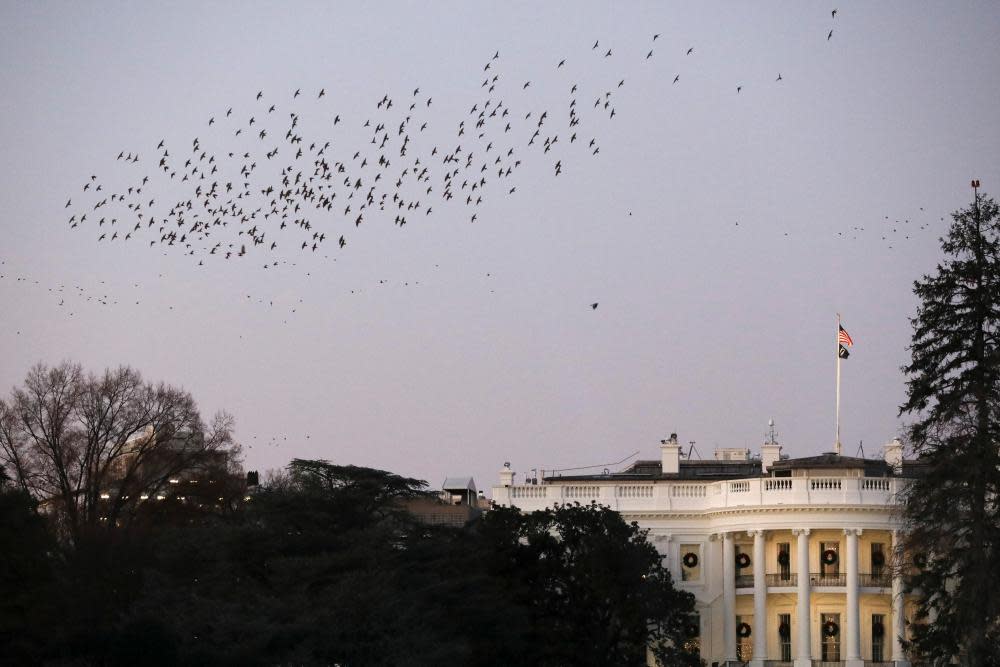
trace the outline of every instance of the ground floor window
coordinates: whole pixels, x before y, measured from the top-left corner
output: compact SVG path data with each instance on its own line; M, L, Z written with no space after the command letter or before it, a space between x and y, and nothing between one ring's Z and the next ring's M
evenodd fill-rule
M791 636L791 614L778 614L778 631L780 655L782 661L792 661Z
M885 614L872 614L872 620L871 635L872 639L871 652L871 659L876 662L880 662L884 660L884 650L885 644L884 640L885 628L884 622L885 618Z
M821 614L821 660L826 661L840 661L840 614Z
M692 652L700 656L700 648L701 644L700 637L700 613L693 613L688 616L686 632L686 638L684 644L685 650Z
M737 658L741 661L749 661L752 657L752 617L742 616L736 615L737 651Z

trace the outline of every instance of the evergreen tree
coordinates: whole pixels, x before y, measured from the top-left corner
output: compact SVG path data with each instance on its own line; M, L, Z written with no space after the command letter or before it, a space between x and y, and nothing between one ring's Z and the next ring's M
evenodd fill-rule
M995 583L1000 567L1000 330L1000 211L994 200L976 193L974 204L953 214L953 222L941 243L946 259L913 285L920 302L913 324L911 363L903 368L907 376L907 400L899 410L915 418L909 429L910 443L925 466L925 473L911 485L905 499L906 540L905 545L908 590L917 590L919 605L912 631L911 652L937 665L957 657L962 665L1000 665L1000 600Z

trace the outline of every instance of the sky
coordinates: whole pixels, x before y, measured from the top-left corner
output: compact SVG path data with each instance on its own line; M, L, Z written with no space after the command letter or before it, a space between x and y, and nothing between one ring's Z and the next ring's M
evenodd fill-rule
M758 449L772 417L785 453L799 457L831 450L835 436L836 313L856 343L842 366L841 435L845 454L880 455L882 444L901 433L914 281L942 259L938 243L952 212L969 204L973 177L992 195L1000 182L1000 4L993 2L821 3L384 2L380 3L0 3L0 203L0 394L21 383L31 365L73 360L94 371L125 364L192 393L206 418L221 409L233 414L247 469L273 470L297 456L386 469L440 486L446 476L471 475L486 493L507 460L517 472L584 467L619 469L635 458L658 458L658 442L673 432L707 458L716 446ZM197 198L214 181L248 185L244 211L264 207L250 222L232 216L171 245L159 230L175 203ZM341 187L329 211L310 208L266 216L285 168L315 176L310 158L328 140L325 159L365 183ZM217 173L180 183L184 160L218 155ZM123 201L93 209L110 192L141 203L143 218ZM369 186L390 204L358 209ZM382 182L372 182L380 155L392 162ZM163 140L175 178L158 167ZM277 227L278 220L308 220L311 229ZM481 110L510 112L475 126ZM516 169L496 177L494 155ZM370 144L380 123L389 146ZM418 209L393 208L393 193ZM473 174L489 181L472 192Z

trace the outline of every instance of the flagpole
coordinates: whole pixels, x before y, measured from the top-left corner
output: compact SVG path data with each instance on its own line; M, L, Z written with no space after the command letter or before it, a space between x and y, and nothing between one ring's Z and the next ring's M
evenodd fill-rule
M834 451L839 456L841 452L839 417L840 413L840 389L841 371L840 340L841 316L837 312L836 354L836 434Z

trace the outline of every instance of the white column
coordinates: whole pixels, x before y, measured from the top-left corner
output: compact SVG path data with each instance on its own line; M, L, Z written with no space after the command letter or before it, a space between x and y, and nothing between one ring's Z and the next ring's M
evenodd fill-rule
M765 571L765 534L763 530L754 530L747 533L754 537L753 550L754 603L754 620L752 628L753 648L751 667L764 667L764 662L767 658L767 589Z
M864 664L860 654L859 583L859 569L858 538L862 531L861 529L845 529L846 541L846 598L845 649L845 667L863 667Z
M810 610L809 543L809 528L792 530L797 537L797 619L798 631L794 667L812 667L810 620Z
M897 531L893 531L892 535L893 547L895 551L894 565L892 575L892 618L889 630L892 636L892 659L895 667L909 667L910 663L906 658L902 644L902 639L905 635L904 596L902 576L900 570L902 566L902 553L899 535Z
M736 649L735 604L736 600L735 589L735 547L732 533L727 532L722 534L723 540L723 602L724 612L723 633L724 661L733 661L737 660Z

